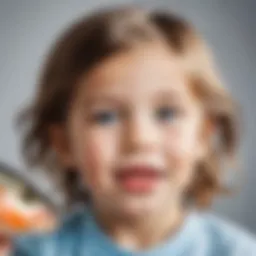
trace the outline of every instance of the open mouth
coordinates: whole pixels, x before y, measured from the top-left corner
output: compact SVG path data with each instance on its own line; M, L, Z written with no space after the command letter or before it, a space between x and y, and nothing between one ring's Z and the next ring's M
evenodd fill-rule
M165 177L165 173L164 171L157 168L151 166L141 165L137 165L135 166L131 166L119 169L116 174L116 178L120 186L126 191L130 193L148 193L153 191L164 178Z

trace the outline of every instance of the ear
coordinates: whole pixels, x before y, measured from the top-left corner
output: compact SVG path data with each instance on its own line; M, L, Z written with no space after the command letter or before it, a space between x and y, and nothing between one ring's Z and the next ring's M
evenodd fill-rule
M55 124L57 125L53 125L49 128L49 132L50 142L52 147L57 156L58 160L63 167L67 167L72 166L73 162L72 160L72 156L70 148L69 141L66 129L65 128L63 125L59 125Z

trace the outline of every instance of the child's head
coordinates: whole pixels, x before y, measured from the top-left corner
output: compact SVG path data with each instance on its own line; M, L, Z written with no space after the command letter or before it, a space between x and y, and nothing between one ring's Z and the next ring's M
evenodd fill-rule
M167 204L178 205L186 198L192 199L197 204L208 202L221 189L221 164L224 157L233 153L237 143L236 113L231 99L220 83L214 69L206 45L190 24L176 15L146 11L130 8L123 8L110 11L103 11L82 19L68 29L55 44L45 65L34 102L26 120L30 125L24 141L24 152L29 163L43 166L52 173L58 173L60 177L70 177L70 170L81 179L93 202L106 210L125 213L131 212L135 213L163 209ZM75 200L73 192L79 184L67 181L64 188L71 200Z

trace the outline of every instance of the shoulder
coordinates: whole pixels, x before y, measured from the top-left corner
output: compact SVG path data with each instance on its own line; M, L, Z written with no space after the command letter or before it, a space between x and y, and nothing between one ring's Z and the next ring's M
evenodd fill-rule
M79 236L79 232L81 229L84 218L84 209L78 209L67 215L63 217L58 228L52 232L41 234L27 234L20 236L18 236L14 239L13 244L12 256L36 256L45 255L49 256L54 255L62 255L61 251L67 251L71 250L75 245L73 244L77 241L76 237Z
M204 213L198 215L200 226L206 242L211 249L211 251L215 251L219 253L215 255L240 256L245 255L249 256L252 255L256 255L256 237L250 232L246 230L238 225L209 213Z

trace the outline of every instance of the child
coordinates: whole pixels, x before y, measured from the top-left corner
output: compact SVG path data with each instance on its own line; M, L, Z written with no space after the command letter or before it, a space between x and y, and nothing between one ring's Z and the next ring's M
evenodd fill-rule
M58 229L48 234L40 235L31 235L17 239L14 244L13 255L25 256L54 255L76 256L81 255L115 255L160 256L164 255L181 256L241 256L256 255L256 245L253 236L201 210L209 206L215 194L225 191L221 180L223 163L234 156L237 146L238 134L237 111L232 99L222 86L214 69L209 51L204 42L190 24L176 15L130 8L100 11L73 24L56 43L47 59L35 99L26 119L22 119L28 128L24 146L24 152L30 164L44 167L62 179L69 203L73 206L77 203L85 205L65 219Z

